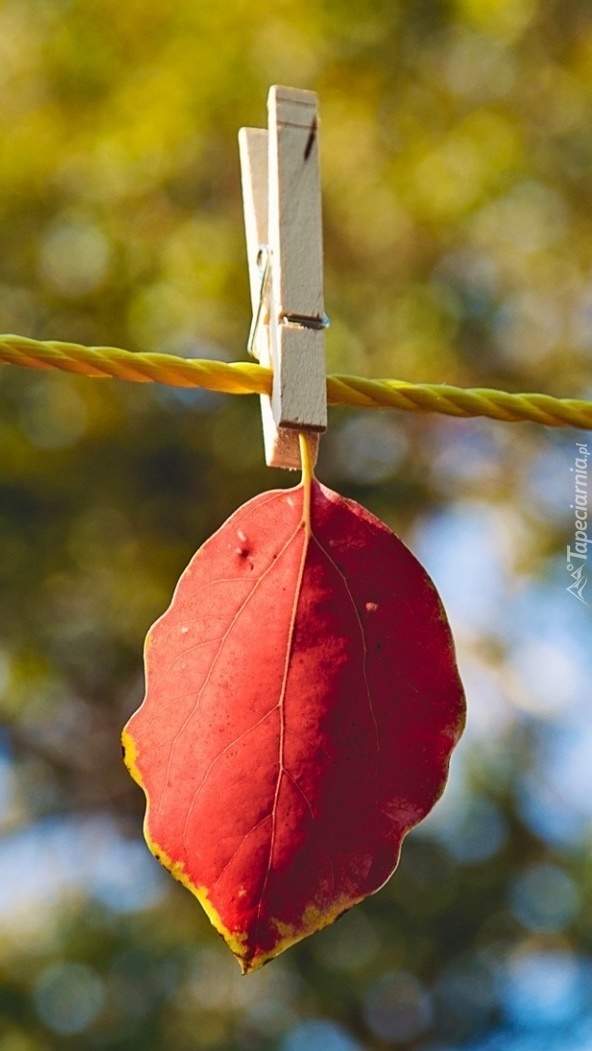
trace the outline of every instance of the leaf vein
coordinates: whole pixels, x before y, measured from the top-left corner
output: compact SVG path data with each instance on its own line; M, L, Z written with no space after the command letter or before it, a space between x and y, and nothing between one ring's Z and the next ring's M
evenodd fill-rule
M363 677L368 707L372 718L374 729L376 749L375 780L375 796L377 809L378 807L378 772L379 758L381 750L378 723L372 700L367 671L368 659L368 650L362 618L346 577L326 548L322 545L317 536L313 534L313 538L318 548L342 580L358 625L363 651Z

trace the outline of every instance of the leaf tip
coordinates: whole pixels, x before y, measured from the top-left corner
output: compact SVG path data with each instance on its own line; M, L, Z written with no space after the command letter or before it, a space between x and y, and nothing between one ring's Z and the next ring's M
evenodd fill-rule
M219 913L212 903L207 888L203 886L195 886L187 882L185 884L198 899L213 927L223 939L237 960L243 975L258 968L264 961L258 961L249 955L247 934L239 931L231 931L224 923Z

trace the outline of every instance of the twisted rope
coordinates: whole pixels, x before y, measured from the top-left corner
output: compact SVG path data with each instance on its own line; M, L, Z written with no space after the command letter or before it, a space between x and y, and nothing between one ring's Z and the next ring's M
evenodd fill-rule
M232 394L269 394L271 390L272 370L250 362L227 363L216 361L183 358L161 353L135 353L112 347L86 347L79 344L37 340L13 335L2 335L0 339L0 363L17 365L42 370L60 370L97 378L115 378L140 382L154 382L188 388L202 388ZM592 401L561 399L540 393L514 394L487 388L466 389L442 384L417 384L396 380L372 380L346 375L327 376L328 403L377 408L393 408L415 412L435 412L457 417L486 417L507 422L530 421L548 426L592 429Z

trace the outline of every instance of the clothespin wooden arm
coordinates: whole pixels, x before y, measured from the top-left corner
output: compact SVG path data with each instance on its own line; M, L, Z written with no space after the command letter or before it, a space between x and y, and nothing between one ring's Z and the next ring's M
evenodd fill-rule
M313 92L275 86L268 93L269 131L242 128L239 135L247 249L253 318L249 350L264 364L272 367L274 376L271 399L262 395L261 404L267 464L294 469L300 466L298 431L306 431L314 436L314 460L320 432L326 429L326 383L324 357L324 330L322 225L318 145L317 97Z

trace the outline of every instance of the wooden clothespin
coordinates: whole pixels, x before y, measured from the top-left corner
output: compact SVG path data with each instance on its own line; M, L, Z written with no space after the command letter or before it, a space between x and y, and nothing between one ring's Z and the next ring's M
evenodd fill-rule
M268 130L241 128L239 138L246 237L253 318L248 349L262 364L273 368L272 398L261 396L266 462L271 466L295 469L300 466L298 431L306 431L314 436L314 461L320 434L327 426L324 330L328 322L324 311L322 225L318 145L317 95L313 92L273 85L268 96Z

